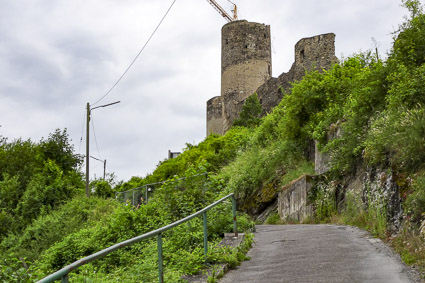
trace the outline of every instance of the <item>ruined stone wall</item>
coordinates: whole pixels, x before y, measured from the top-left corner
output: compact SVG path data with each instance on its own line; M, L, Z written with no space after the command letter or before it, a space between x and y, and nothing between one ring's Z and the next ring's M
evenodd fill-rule
M222 111L223 105L221 96L217 96L207 101L207 136L212 133L223 134L223 118Z
M329 33L308 38L304 38L297 42L295 46L295 55L294 62L288 73L283 73L277 78L271 78L263 85L256 90L257 94L263 109L263 114L270 113L273 108L278 105L283 97L281 88L287 91L291 88L291 82L298 81L302 79L306 71L310 71L314 69L321 71L324 69L328 69L339 60L335 55L335 34Z
M308 38L304 38L297 42L295 46L295 62L291 69L293 76L292 80L296 81L301 80L304 75L306 70L311 70L315 68L320 71L324 69L329 69L332 65L338 61L335 55L335 34L329 33Z

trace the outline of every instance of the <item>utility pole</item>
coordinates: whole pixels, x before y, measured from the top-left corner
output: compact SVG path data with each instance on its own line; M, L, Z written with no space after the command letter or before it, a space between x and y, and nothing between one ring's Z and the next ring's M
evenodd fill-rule
M89 151L89 132L90 114L90 105L87 101L87 116L86 135L86 190L85 188L86 193L86 197L89 197L90 193L89 188L89 156L90 158Z
M105 182L106 172L106 158L104 161L104 172L103 179Z
M89 150L89 128L91 111L98 108L110 106L121 102L119 101L112 103L91 108L89 103L87 103L87 117L86 136L86 187L85 192L86 190L86 196L88 197L90 196L89 181L89 157L90 159ZM106 159L104 162L104 179L105 179Z

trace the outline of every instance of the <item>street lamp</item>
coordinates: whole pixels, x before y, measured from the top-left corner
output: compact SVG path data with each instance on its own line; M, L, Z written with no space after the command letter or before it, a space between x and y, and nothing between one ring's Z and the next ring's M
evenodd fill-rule
M90 117L91 111L98 108L110 106L121 102L119 101L108 104L99 106L92 108L90 108L90 104L88 102L87 105L87 115L86 144L86 195L88 198L90 193L89 188L89 157L90 159L89 150L89 127ZM106 162L105 160L105 164L106 166Z

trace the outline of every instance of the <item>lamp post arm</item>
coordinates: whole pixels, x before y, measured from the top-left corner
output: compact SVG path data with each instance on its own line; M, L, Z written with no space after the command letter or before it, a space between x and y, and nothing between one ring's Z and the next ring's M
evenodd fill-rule
M92 110L103 107L105 107L120 103L122 101L118 101L104 105L98 106L91 109Z

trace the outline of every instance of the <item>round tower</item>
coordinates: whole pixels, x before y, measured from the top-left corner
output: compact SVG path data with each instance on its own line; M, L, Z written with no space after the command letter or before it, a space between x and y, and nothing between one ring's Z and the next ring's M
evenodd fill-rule
M272 76L271 53L270 26L268 25L250 22L243 20L230 22L222 27L222 56L221 79L221 95L223 99L223 123L224 127L223 132L227 131L230 127L234 119L237 118L245 99L256 91L258 87L265 83Z

